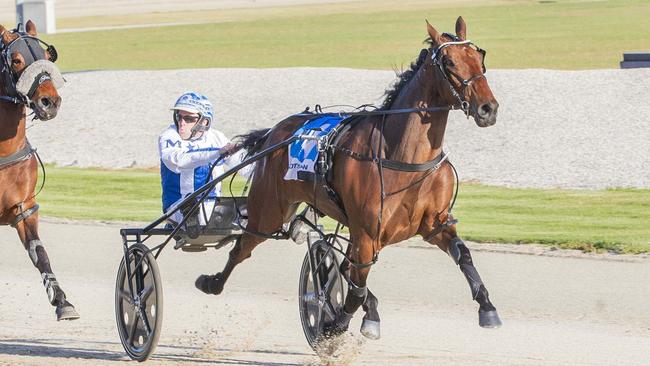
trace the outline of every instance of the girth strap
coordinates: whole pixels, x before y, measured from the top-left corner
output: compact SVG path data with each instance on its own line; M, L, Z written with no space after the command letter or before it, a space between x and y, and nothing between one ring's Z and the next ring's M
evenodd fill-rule
M4 157L0 157L0 169L13 164L19 162L26 160L37 150L31 146L27 140L25 146L21 149L14 153L8 156Z
M441 153L435 158L423 163L407 163L399 161L386 159L382 158L380 159L362 155L346 148L335 146L334 149L338 150L348 155L357 160L366 161L381 162L382 167L394 170L410 172L421 172L431 170L437 170L446 159L447 159L448 155L441 151Z
M437 170L440 166L447 158L448 155L443 152L441 152L437 157L427 162L418 164L406 163L399 161L384 159L380 159L382 166L389 169L410 172L419 172L431 170Z

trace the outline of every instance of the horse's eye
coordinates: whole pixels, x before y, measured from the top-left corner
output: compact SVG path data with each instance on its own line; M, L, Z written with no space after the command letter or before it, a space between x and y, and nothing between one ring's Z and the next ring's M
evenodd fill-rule
M20 65L21 64L21 60L17 59L14 59L12 62L13 65L16 66Z
M449 58L445 58L443 61L444 65L447 67L454 67L455 65Z

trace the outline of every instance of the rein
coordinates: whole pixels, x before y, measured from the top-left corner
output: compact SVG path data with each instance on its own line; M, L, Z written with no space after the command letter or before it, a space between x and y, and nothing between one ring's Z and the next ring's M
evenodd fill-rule
M442 106L422 108L410 108L386 110L374 110L372 111L364 110L356 112L310 112L308 106L302 113L294 114L293 116L301 117L316 116L346 116L350 117L357 116L371 116L380 115L382 116L396 114L403 114L419 112L435 112L455 110L464 110L461 105L460 107L454 106ZM322 109L318 104L315 109L317 110Z
M24 104L24 102L20 99L16 97L12 97L7 95L2 95L1 97L0 95L0 100L11 103L19 105Z

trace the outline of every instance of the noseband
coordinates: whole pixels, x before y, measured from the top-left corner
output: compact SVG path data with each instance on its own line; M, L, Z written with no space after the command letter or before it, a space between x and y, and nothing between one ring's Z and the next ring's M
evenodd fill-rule
M434 49L431 58L433 62L438 68L446 81L453 96L458 99L461 108L469 119L469 102L464 100L462 97L466 88L470 86L473 82L481 78L485 78L485 74L486 70L484 61L485 59L486 51L475 45L469 40L462 41L457 37L448 33L442 34L454 40L452 41L443 43ZM482 54L482 73L474 75L467 79L463 79L461 76L447 68L444 63L444 56L441 51L445 48L454 45L467 45L474 48L477 51ZM459 94L453 86L449 77L450 74L461 82L462 87Z
M6 95L0 95L0 100L6 101L11 103L29 105L30 99L35 91L41 84L47 80L58 79L60 75L57 68L52 64L58 57L57 52L53 45L48 44L40 39L30 35L22 30L21 24L18 24L17 28L11 32L19 36L6 45L0 43L0 77L5 88ZM23 57L25 64L24 73L28 67L36 63L40 72L34 75L34 79L30 81L28 86L23 86L18 75L12 69L12 53L19 53ZM46 51L50 56L50 60L46 60ZM45 50L41 45L45 45Z

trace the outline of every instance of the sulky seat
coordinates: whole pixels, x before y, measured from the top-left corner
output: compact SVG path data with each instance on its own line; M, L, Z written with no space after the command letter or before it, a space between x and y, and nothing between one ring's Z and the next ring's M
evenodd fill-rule
M241 232L238 221L245 225L247 214L247 197L219 197L216 200L210 216L206 225L200 225L198 218L198 210L187 220L185 230L181 230L175 237L177 243L175 247L180 248L185 251L203 251L210 247L220 248L229 243L236 240Z

